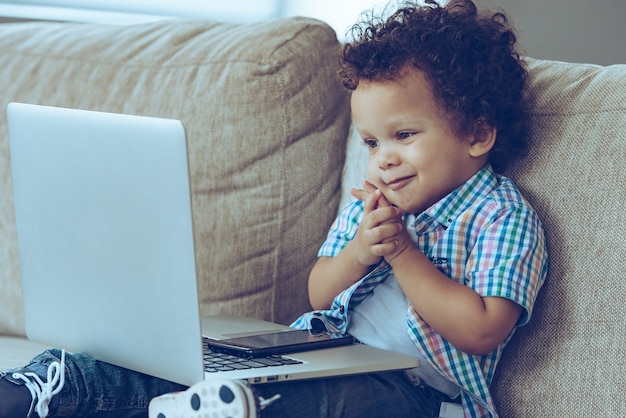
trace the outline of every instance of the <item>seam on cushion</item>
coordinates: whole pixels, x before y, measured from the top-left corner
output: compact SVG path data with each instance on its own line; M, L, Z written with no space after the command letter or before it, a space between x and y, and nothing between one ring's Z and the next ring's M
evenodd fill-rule
M291 37L287 38L282 42L276 45L276 46L272 52L269 56L272 57L280 50L286 45L290 44L304 32L309 30L314 26L310 24L306 24L299 30L294 33Z
M280 174L279 207L279 212L277 221L279 226L278 236L278 240L273 266L273 272L272 285L274 290L271 294L271 321L275 322L277 315L277 298L278 288L279 259L283 249L284 240L285 196L285 188L287 176L285 165L285 154L288 140L287 123L286 101L283 95L280 95L281 103L281 111L280 115L281 119L280 128L282 136L280 145L279 170ZM281 71L276 74L278 88L281 92L285 91L286 83L285 74ZM273 66L276 65L276 60L272 59L274 62Z
M161 64L147 63L131 63L132 59L122 59L114 61L108 58L98 59L82 59L60 55L42 54L31 52L26 52L14 49L4 49L0 48L0 50L10 53L18 54L24 57L34 57L44 59L61 60L80 63L97 64L112 67L118 67L119 62L124 63L124 68L150 68L173 69L193 67L202 67L206 65L221 64L235 64L239 63L249 65L255 64L263 67L267 64L257 60L244 60L240 59L224 60L206 60L181 64L173 64L165 63ZM272 65L269 62L267 65Z
M280 212L278 216L278 221L279 229L278 234L279 238L274 263L273 285L275 289L279 289L278 284L279 279L278 274L281 269L279 269L280 257L282 254L284 243L284 233L286 226L284 225L285 213L285 191L288 175L285 163L285 156L288 146L291 142L289 140L294 133L288 130L287 100L281 94L281 130L282 136L280 146L280 158L279 162L280 182L279 204ZM288 45L292 43L306 31L311 29L312 25L306 24L291 36L276 46L265 63L270 68L283 67L290 64L283 59L279 60L275 58L278 53ZM276 71L276 75L279 91L284 91L287 87L287 77L283 71ZM272 300L272 321L276 321L277 314L276 310L280 308L280 304L277 305L278 291L276 290L271 294Z

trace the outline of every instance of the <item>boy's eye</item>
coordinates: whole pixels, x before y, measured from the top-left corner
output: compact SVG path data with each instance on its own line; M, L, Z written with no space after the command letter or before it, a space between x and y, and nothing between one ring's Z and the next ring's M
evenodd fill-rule
M398 132L396 136L397 139L399 140L403 140L408 138L414 135L416 133L412 131L405 131L403 132Z
M363 143L369 148L372 149L377 147L378 145L378 141L374 139L363 139Z

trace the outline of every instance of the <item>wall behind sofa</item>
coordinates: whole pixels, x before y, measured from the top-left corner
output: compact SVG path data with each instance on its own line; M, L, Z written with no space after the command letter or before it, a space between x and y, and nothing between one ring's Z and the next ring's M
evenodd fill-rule
M626 12L626 0L475 0L479 5L493 9L501 8L509 15L518 29L521 43L528 55L536 58L607 65L626 62ZM232 3L232 7L223 2L189 3L195 4L192 16L214 18L220 20L257 20L282 15L303 15L324 20L332 26L341 38L350 24L354 22L363 9L386 4L387 0L317 0L313 3L300 0L274 0L252 1L248 0L244 3L238 2ZM108 9L104 14L87 13L87 18L108 23L117 20L124 25L134 20L114 12L123 6L125 10L144 14L135 16L135 20L152 20L175 14L188 17L190 12L183 9L179 0L165 0L154 2L145 0L128 2L96 0L0 0L0 23L13 21L25 15L16 16L15 6L41 5L50 6L76 6L82 4L90 8ZM48 19L60 19L57 10L48 8ZM77 19L74 9L66 9L70 20ZM38 14L37 19L47 18ZM403 0L390 0L397 3Z
M626 1L622 0L522 0L475 0L480 6L492 9L502 8L512 20L518 30L520 42L524 47L528 55L536 58L605 65L626 63Z
M520 43L528 55L535 58L605 65L626 63L626 0L473 0L480 6L494 10L503 9L512 20L518 31ZM303 2L299 0L283 0L283 12L287 14L304 13L328 22L341 38L363 9L386 4L385 0L347 0L340 2L333 0L318 0L314 2ZM391 0L399 3L403 0Z

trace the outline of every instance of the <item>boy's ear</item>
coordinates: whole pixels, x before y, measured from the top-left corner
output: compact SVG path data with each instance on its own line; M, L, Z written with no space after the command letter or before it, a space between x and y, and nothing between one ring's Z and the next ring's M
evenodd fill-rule
M497 135L497 130L488 124L484 119L480 119L475 123L473 136L471 140L470 149L470 155L473 157L478 157L485 156L494 146Z

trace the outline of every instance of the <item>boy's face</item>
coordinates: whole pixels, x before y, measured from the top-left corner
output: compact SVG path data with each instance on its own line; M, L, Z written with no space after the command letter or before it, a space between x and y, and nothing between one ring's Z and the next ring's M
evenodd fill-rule
M428 82L421 72L411 67L403 68L396 80L370 81L361 81L352 94L351 102L354 122L359 133L369 150L368 179L391 203L408 212L415 213L423 211L461 185L483 167L486 162L487 153L477 153L473 136L458 137L438 107Z

